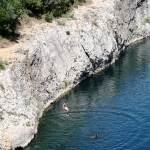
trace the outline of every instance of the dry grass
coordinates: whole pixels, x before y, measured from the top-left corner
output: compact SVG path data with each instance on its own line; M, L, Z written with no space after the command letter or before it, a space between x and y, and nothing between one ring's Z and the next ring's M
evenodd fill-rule
M5 48L9 47L14 44L16 43L13 41L7 40L9 39L1 38L0 41L0 48Z

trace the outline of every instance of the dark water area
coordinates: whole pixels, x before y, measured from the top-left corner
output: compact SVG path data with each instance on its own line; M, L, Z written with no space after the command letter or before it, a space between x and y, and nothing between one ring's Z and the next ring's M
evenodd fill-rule
M150 39L146 39L128 47L115 64L96 75L84 81L66 95L53 104L53 106L46 111L40 121L37 134L34 139L25 150L150 150ZM70 110L69 116L66 116L65 111L62 107L63 101L66 101ZM97 133L99 138L95 139L91 137Z

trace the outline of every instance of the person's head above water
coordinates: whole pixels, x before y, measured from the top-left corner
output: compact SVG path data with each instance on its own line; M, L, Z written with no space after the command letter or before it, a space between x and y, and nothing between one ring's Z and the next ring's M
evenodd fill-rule
M98 134L97 135L96 133L95 138L98 138Z

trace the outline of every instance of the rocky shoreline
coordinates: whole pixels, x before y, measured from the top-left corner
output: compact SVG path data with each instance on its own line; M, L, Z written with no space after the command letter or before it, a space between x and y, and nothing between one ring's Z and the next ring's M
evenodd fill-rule
M0 72L0 146L0 150L13 150L18 147L25 147L34 137L37 131L38 121L46 107L47 107L62 94L79 84L81 81L102 70L116 61L121 51L125 50L125 47L137 40L150 36L150 0L141 0L133 2L129 0L124 1L118 0L93 0L92 5L80 6L73 11L73 18L65 20L60 20L51 24L45 23L30 30L31 34L29 39L23 42L13 49L11 50L18 56L11 60L11 64L4 70Z

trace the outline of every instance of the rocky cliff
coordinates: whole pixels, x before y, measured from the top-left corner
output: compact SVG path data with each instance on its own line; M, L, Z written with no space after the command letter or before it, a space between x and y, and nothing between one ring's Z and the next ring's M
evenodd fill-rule
M37 28L33 28L30 39L17 49L16 51L20 56L12 61L6 69L0 72L0 146L0 150L7 150L14 149L17 147L25 147L34 137L34 135L37 131L38 121L46 107L48 106L61 95L78 84L83 80L95 73L100 71L111 64L114 63L121 51L123 51L126 46L135 41L146 37L150 35L150 0L93 0L92 5L80 6L73 11L72 19L60 20L51 24L46 23L41 25Z

